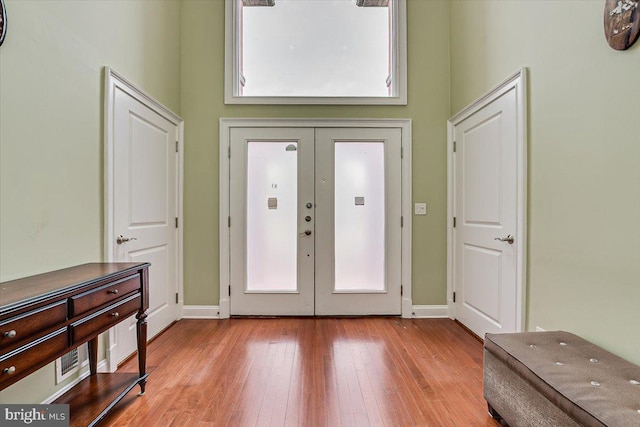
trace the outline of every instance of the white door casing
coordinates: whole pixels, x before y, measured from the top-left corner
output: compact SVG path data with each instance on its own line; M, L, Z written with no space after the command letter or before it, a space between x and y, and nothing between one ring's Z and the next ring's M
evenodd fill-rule
M411 290L411 169L411 125L410 120L398 119L385 120L355 119L346 120L336 119L220 119L220 283L220 303L219 312L221 318L229 317L231 313L230 306L229 288L231 272L230 243L231 235L228 220L230 213L230 162L228 157L232 130L236 128L309 128L317 130L327 128L371 128L376 129L395 128L400 130L402 145L404 155L401 160L401 175L400 179L402 188L401 193L400 211L404 219L404 225L401 229L401 238L399 262L400 283L404 288L404 292L400 300L401 307L394 310L395 314L401 311L402 317L412 317ZM231 217L231 225L237 222Z
M517 332L524 330L525 298L526 198L526 189L525 70L522 69L482 98L449 120L449 193L448 292L451 317L459 320L480 337L486 333Z
M148 335L150 339L179 318L179 303L176 296L182 294L182 228L178 222L182 212L182 162L181 153L183 123L180 118L131 84L110 69L106 68L105 171L105 253L108 262L151 262L149 282ZM116 370L118 363L136 350L135 316L110 329L107 346L107 357L110 371ZM125 241L118 242L117 235L123 236Z

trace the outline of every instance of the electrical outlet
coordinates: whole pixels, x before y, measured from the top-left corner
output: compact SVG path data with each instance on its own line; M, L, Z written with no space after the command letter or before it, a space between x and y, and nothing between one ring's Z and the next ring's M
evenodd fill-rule
M414 214L417 215L426 215L427 213L427 208L426 203L415 203L414 206Z

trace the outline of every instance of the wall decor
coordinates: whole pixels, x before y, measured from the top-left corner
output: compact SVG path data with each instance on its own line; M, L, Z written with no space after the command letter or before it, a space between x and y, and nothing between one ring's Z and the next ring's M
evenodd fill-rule
M632 46L638 38L640 31L640 15L639 0L606 0L604 12L604 28L605 36L609 45L616 50L625 50Z
M7 17L5 5L5 1L4 0L0 0L0 44L1 46L5 38L7 29Z

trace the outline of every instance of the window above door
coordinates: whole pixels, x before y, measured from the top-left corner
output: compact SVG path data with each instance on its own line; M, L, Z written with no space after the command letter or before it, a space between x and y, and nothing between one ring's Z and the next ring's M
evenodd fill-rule
M226 0L225 104L356 104L406 105L406 0Z

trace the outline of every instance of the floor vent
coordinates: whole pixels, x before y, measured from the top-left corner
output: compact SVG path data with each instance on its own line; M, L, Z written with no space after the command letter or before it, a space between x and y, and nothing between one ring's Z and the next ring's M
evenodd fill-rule
M86 365L88 361L86 344L85 344L65 354L56 360L56 384L59 384L68 378L76 372L78 372L80 367Z

